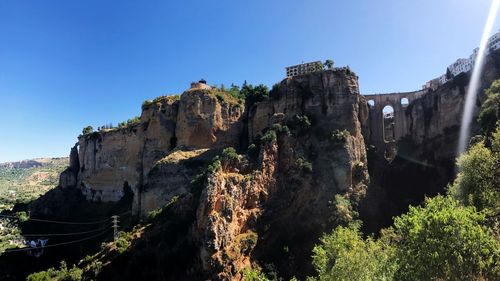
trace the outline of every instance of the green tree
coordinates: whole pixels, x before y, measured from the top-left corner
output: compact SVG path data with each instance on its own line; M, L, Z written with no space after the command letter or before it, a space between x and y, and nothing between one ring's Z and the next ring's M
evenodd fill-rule
M474 145L465 153L458 158L458 166L460 171L452 186L450 187L449 192L452 196L466 205L474 206L480 210L485 210L493 215L500 213L500 156L498 152L494 152L485 146L483 142L479 142Z
M334 64L334 61L330 59L328 59L324 62L324 66L328 69L332 69Z
M358 225L352 225L347 227L339 226L330 234L326 235L321 239L321 243L313 248L313 265L318 274L317 280L332 281L336 280L343 281L356 281L391 280L396 268L393 260L394 250L390 244L385 244L383 239L376 241L371 238L363 239Z
M93 133L94 130L92 126L88 126L84 128L83 127L82 134L84 135Z
M500 80L495 80L492 84L489 89L485 90L485 96L486 98L481 107L478 117L478 121L484 134L488 135L494 131L498 121L500 117Z
M245 97L246 101L248 104L252 104L263 101L264 100L268 97L269 97L269 90L266 86L262 84L255 86L255 87L251 85L246 83L246 80L240 91L240 94Z
M474 207L465 207L451 197L438 196L431 199L426 199L424 206L416 207L410 207L409 212L395 219L395 232L398 239L396 243L396 257L398 261L398 269L395 275L395 280L475 280L479 278L487 278L491 280L500 280L499 270L500 266L499 262L500 256L499 243L488 229L482 225L485 219L484 214L476 211Z

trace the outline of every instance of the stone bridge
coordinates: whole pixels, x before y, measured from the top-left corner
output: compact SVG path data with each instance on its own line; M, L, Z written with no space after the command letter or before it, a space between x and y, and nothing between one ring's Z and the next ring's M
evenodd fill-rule
M409 122L407 114L405 114L406 108L415 100L423 96L428 91L424 90L419 91L390 93L380 94L363 95L368 103L369 111L369 119L368 124L369 142L377 147L380 152L386 151L392 144L408 134L409 132ZM390 116L392 111L393 118L384 118L385 114Z

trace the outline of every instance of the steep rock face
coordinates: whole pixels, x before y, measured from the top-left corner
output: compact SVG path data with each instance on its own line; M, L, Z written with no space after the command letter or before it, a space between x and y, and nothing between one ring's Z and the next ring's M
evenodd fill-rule
M418 205L425 196L433 196L439 193L443 193L446 185L455 178L455 163L463 108L471 73L461 74L437 89L424 94L410 101L409 105L400 111L395 110L395 122L404 122L402 137L395 142L389 144L396 152L392 161L387 161L384 157L384 144L374 139L374 135L365 130L365 136L370 146L369 152L370 158L370 173L372 180L362 213L367 228L372 231L392 224L392 218L406 211L409 204ZM500 78L500 51L492 53L487 59L481 79L481 84L474 108L476 117L483 98L483 90L489 86L495 80ZM476 129L474 116L471 135L475 134Z
M212 90L192 89L182 94L180 98L172 97L161 97L143 105L140 121L125 127L102 131L79 137L79 144L78 162L80 167L76 176L76 183L88 200L95 201L118 201L129 187L134 194L134 213L143 213L162 206L165 200L170 200L170 195L156 199L160 179L166 180L159 174L148 175L157 162L170 154L174 148L191 149L215 148L238 145L243 126L241 119L244 108L240 104L227 102L217 98ZM61 179L62 186L71 186L75 185L73 174L68 172L63 175ZM172 183L165 186L177 189L177 185ZM154 182L148 185L150 177ZM171 194L165 190L161 194ZM160 172L174 174L173 170L169 172ZM172 195L179 192L172 191Z
M178 103L175 99L167 97L145 106L139 123L122 128L107 130L80 137L79 142L79 155L80 171L78 175L78 184L89 201L117 201L123 196L125 188L129 187L136 193L144 183L145 176L153 166L155 162L165 156L172 148L172 140L175 136L175 123Z
M139 199L138 210L142 216L160 207L164 206L168 203L175 197L190 192L191 181L204 165L210 161L214 155L214 151L210 151L207 149L198 149L200 150L184 151L180 150L174 151L164 158L156 162L148 175L147 183L138 195Z
M248 163L223 165L222 170L208 177L208 184L201 194L195 225L195 237L201 241L200 256L203 271L211 273L213 278L220 280L242 280L242 270L251 266L250 255L257 242L256 224L264 209L264 205L269 197L273 195L275 189L277 157L277 144L266 145L261 156L262 160L259 168L253 171L248 171Z
M220 101L208 91L192 90L182 94L179 106L179 113L177 119L177 125L176 134L178 145L193 148L208 148L234 146L238 144L239 138L242 132L242 124L241 120L243 109L241 105L237 104L232 104Z
M356 205L364 195L367 182L366 157L360 119L366 117L366 108L359 95L356 75L346 71L327 71L283 81L272 99L256 104L249 115L249 135L256 137L261 134L269 135L269 129L277 134L277 139L264 141L261 145L260 155L255 165L240 159L237 164L223 164L221 170L209 177L208 184L201 197L196 220L195 235L201 242L200 255L204 272L211 273L206 277L221 280L241 280L243 270L252 264L274 264L282 276L289 277L296 274L302 277L311 272L310 263L310 250L322 233L333 226L329 220L331 211L329 204L336 194L342 194ZM300 122L298 116L310 119L309 125ZM332 134L341 132L346 130L342 137L332 138ZM286 132L285 126L289 127L291 132ZM288 241L301 241L294 244Z

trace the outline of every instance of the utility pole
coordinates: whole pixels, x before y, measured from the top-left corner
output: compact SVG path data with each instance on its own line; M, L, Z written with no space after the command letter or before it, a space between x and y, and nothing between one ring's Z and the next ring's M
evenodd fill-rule
M114 238L115 243L119 237L118 232L118 221L119 223L118 218L120 216L114 215L112 216L113 222Z

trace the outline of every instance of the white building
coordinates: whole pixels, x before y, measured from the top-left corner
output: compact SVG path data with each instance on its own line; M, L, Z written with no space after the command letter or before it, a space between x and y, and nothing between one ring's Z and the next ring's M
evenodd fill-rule
M462 73L470 71L473 67L472 60L469 58L460 58L448 67L448 69L454 77Z
M490 51L498 50L500 47L500 29L499 31L490 37L487 44L487 50L488 54Z
M479 48L475 48L469 58L463 58L459 59L452 64L447 68L453 76L459 75L460 73L464 73L472 70L475 64L476 60L479 50ZM485 55L488 55L490 52L495 51L500 49L500 30L489 38L487 43L487 47L485 51ZM422 87L424 89L435 89L439 86L447 82L448 81L446 74L431 80L425 83ZM438 84L435 82L438 81Z
M324 66L322 62L318 61L315 62L305 63L304 63L297 65L291 66L286 68L287 77L292 77L309 73L320 71L324 69Z

